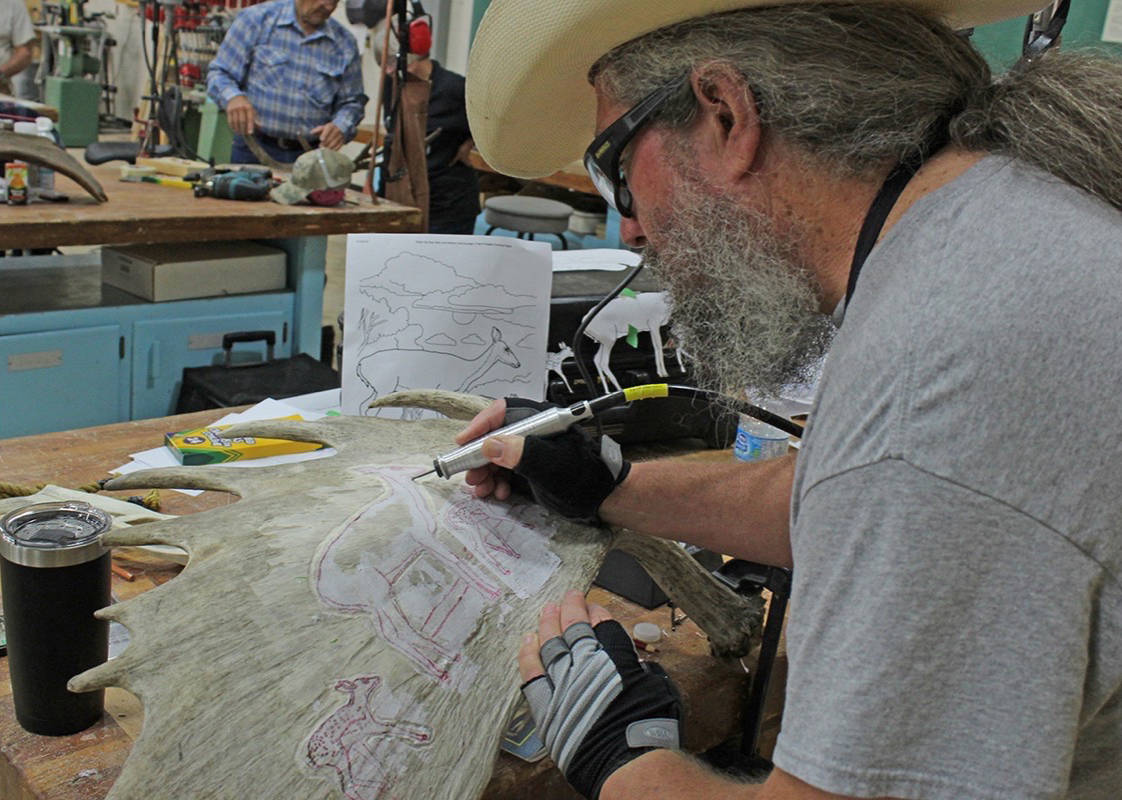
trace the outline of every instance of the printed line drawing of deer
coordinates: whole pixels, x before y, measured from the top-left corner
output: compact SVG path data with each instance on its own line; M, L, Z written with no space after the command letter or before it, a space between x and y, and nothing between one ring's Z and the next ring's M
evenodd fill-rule
M547 377L550 372L556 373L564 383L567 390L571 392L572 388L562 369L563 361L568 358L572 358L574 354L572 350L565 342L562 341L558 343L558 352L547 352L546 357Z
M491 327L491 344L471 359L451 353L418 349L388 349L375 351L359 359L355 372L362 382L371 389L371 395L360 405L365 415L368 411L369 404L381 394L408 389L442 389L469 393L489 371L501 364L517 369L521 366L521 362L511 348L507 345L499 328ZM381 366L382 361L397 361L397 374Z
M664 292L646 292L630 296L621 296L612 300L587 325L583 334L600 344L593 358L600 381L608 388L609 384L619 391L622 387L610 369L609 362L612 349L617 340L627 336L630 327L649 332L652 342L657 374L661 377L668 377L663 355L663 344L659 328L669 322L670 305Z

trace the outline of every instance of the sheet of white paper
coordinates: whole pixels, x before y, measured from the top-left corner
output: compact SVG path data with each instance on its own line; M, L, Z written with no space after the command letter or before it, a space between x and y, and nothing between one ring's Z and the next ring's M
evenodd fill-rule
M1122 43L1122 0L1110 0L1106 13L1102 35L1102 41L1109 42Z
M244 411L227 414L216 420L212 425L222 425L299 416L306 420L312 420L324 417L327 411L337 411L339 390L331 390L278 401L270 397ZM115 474L126 474L144 469L174 467L179 466L179 462L166 447L161 446L129 455L132 461L110 471ZM337 452L333 447L322 450L261 458L215 465L234 468L251 468L331 457ZM176 489L193 497L202 493L198 490Z
M577 250L557 251L553 253L553 271L558 272L587 270L610 271L620 271L637 265L641 259L641 254L621 249L589 249L587 250Z
M384 234L350 234L347 241L342 388L342 409L344 414L418 418L434 414L413 409L368 409L371 400L397 390L433 388L492 396L516 395L540 400L544 395L546 338L551 281L550 245L505 237Z
M331 412L339 412L341 403L341 391L339 388L301 395L284 399L284 403L299 410L306 419L313 419L318 417L313 417L303 412L313 412L321 415L325 415Z

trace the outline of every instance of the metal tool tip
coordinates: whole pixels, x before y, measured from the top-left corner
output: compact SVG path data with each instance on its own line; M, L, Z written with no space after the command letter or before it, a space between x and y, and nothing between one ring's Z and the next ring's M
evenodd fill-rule
M437 472L435 468L419 474L413 477L412 480L415 481L430 474Z

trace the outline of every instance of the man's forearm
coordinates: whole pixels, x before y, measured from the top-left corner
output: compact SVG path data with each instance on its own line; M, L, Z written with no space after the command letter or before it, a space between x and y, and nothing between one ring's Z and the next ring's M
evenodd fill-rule
M779 566L790 566L789 507L796 457L790 456L763 462L711 464L682 459L665 459L634 464L627 478L600 506L599 515L606 522L664 538L681 540L725 554Z
M604 782L599 795L600 800L632 800L636 798L662 798L666 800L697 800L701 798L728 800L757 800L760 796L760 785L739 783L720 776L698 761L679 752L660 749L645 754L621 767Z
M10 57L2 64L0 64L0 72L5 77L11 77L23 71L31 62L31 50L29 46L20 46L13 49Z

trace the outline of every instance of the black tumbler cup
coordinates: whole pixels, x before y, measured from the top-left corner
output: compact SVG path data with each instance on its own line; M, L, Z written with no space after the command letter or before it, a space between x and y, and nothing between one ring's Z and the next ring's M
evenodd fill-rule
M99 720L103 711L104 690L76 694L67 689L68 679L108 659L108 622L93 618L94 611L110 604L110 553L101 543L101 535L112 525L109 515L85 502L72 502L32 504L0 518L0 577L12 691L17 721L30 733L60 736L81 731Z

